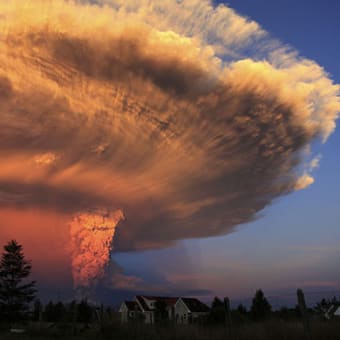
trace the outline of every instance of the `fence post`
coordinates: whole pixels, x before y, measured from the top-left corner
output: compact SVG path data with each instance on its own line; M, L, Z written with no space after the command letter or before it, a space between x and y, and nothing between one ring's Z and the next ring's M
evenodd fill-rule
M228 297L226 297L224 298L225 316L225 321L228 331L228 338L231 339L232 331L232 321L231 316L230 301Z
M305 340L311 340L310 325L308 312L306 306L303 290L299 289L297 291L298 304L300 312L302 317L304 330L304 336Z

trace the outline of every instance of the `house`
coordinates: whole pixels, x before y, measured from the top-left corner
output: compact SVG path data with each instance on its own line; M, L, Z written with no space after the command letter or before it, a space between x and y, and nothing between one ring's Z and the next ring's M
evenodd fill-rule
M178 299L178 297L169 297L147 296L136 296L134 301L124 301L121 306L119 310L121 314L121 321L126 322L132 320L142 320L146 323L151 324L155 323L157 318L161 318L170 320L174 320L174 306Z
M338 318L340 318L340 306L338 306L336 310L335 310L333 315Z
M135 301L124 301L121 306L119 310L120 316L121 314L121 322L125 323L131 320L136 320L138 317L141 311L137 302Z
M209 307L197 299L195 298L179 298L175 305L175 315L176 323L186 324L190 323L194 323L198 322L207 317L210 311Z
M140 305L141 310L145 317L145 323L154 323L156 320L156 318L164 318L170 320L174 320L174 307L179 297L170 297L148 296L136 296L136 302ZM161 316L158 314L164 314Z
M133 301L124 301L119 310L122 322L126 322L136 320L143 320L144 323L152 324L162 319L173 321L177 323L188 324L186 323L197 322L206 317L209 313L210 309L203 303L197 299L193 298L166 297L137 295Z
M339 318L340 320L340 304L332 304L328 309L325 314L325 318L328 319Z

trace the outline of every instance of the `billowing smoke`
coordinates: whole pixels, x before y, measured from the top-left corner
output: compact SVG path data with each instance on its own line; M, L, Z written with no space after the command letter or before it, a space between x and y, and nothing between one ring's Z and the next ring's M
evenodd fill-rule
M332 83L325 71L313 61L299 57L297 52L274 40L254 22L245 19L226 6L214 7L209 0L150 0L124 0L96 1L97 5L84 1L32 1L11 0L0 3L0 207L15 209L38 208L76 216L71 225L71 241L74 246L73 271L76 285L88 285L102 275L110 255L113 234L115 249L128 251L167 246L181 239L225 234L232 231L235 226L253 220L259 212L277 198L308 186L314 181L312 176L314 155L312 145L325 142L334 129L340 107L339 86ZM78 214L94 207L111 212L110 216ZM122 214L115 211L123 211L126 220L115 229Z
M72 271L74 284L76 288L93 286L97 282L104 276L106 266L109 264L110 256L112 249L112 242L116 227L119 222L123 217L122 211L118 211L113 214L97 211L95 212L78 214L70 224L70 236L72 251Z

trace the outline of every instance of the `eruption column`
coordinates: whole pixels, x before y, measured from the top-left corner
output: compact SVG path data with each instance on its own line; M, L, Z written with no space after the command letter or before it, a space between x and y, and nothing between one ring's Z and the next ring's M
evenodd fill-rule
M87 212L78 214L74 218L70 224L70 238L72 253L72 269L74 284L75 288L92 286L90 285L104 276L105 267L109 261L112 248L112 242L117 224L124 218L122 211L119 210L113 213L105 213L99 212L91 213Z

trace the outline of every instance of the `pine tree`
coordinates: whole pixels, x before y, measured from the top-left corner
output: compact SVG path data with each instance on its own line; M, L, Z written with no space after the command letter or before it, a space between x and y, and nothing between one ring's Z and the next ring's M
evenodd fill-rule
M27 281L28 278L31 272L31 263L25 259L21 245L14 240L13 240L4 246L4 251L1 257L0 268L0 311L2 318L10 322L21 320L25 319L29 310L29 304L34 300L36 291L35 286L35 281Z
M224 307L223 301L216 296L215 296L212 302L212 308L221 307L225 308Z
M256 320L260 320L265 318L270 315L271 311L272 308L267 299L266 299L262 290L257 290L255 295L252 301L251 311L252 317Z
M221 324L225 323L226 314L225 311L225 307L223 301L217 297L215 297L213 301L212 301L210 313L209 317L209 321L214 324Z

